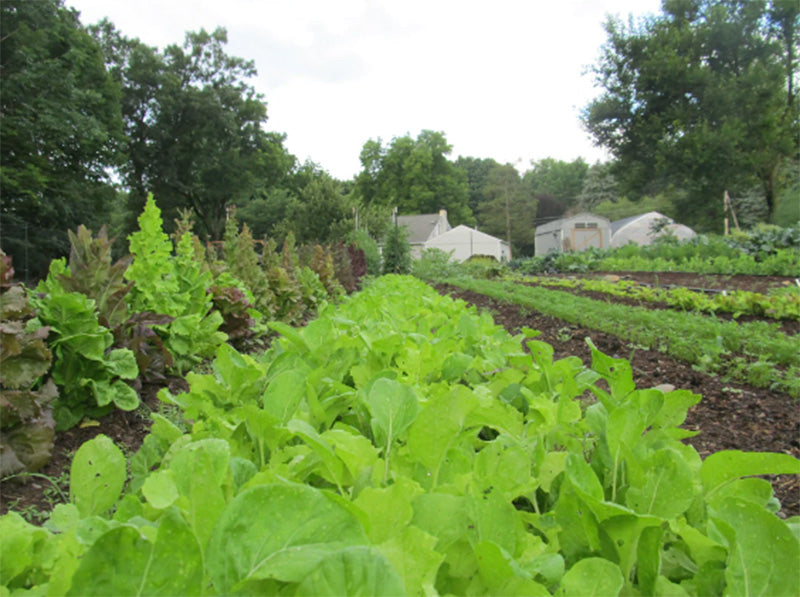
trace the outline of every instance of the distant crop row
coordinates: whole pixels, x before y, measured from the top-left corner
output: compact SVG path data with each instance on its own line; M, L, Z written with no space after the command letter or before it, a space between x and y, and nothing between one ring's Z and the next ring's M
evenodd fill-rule
M511 281L485 280L465 277L447 279L452 284L547 314L565 321L608 333L649 349L657 350L708 371L750 383L755 386L779 389L797 398L800 393L800 337L781 333L778 323L724 321L694 313L650 309L598 301L562 291L524 285Z
M767 294L738 290L722 293L711 294L686 288L663 288L646 286L627 280L612 281L601 279L570 279L539 276L524 276L510 279L548 287L590 291L647 303L660 303L683 310L711 313L730 313L735 319L742 315L750 315L780 320L800 320L800 287L794 285L772 291Z
M299 330L282 323L270 324L282 336L261 356L246 356L225 343L219 346L208 373L188 372L189 391L175 395L163 389L158 397L180 409L180 426L157 414L141 449L128 458L104 435L81 446L72 462L70 503L57 506L43 528L30 525L14 512L0 518L0 578L7 594L28 591L51 595L127 594L435 595L718 595L749 594L796 595L800 590L796 567L800 554L795 520L782 521L769 482L753 475L800 473L800 462L789 455L724 451L702 458L680 440L694 434L680 428L688 409L701 398L685 390L636 389L629 362L593 350L590 370L576 356L554 361L552 346L512 336L483 315L409 277L386 276L336 307L324 306L318 318Z

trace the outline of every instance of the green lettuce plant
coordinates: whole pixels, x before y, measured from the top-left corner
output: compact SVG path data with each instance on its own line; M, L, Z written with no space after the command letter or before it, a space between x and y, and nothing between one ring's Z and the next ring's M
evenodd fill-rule
M51 376L60 389L59 397L53 402L53 411L57 430L69 429L85 417L99 417L109 412L115 407L125 410L134 410L139 404L138 394L124 381L136 379L139 373L134 353L125 348L113 349L113 332L99 323L96 303L82 293L67 291L58 280L68 272L64 259L51 262L49 275L37 287L30 300L38 315L29 325L30 330L49 328L48 343L54 358Z
M134 283L128 299L130 308L135 311L169 316L173 319L167 324L154 325L154 329L161 335L173 359L172 368L178 372L186 371L214 353L217 346L226 340L226 335L218 330L224 319L220 313L211 309L212 301L208 291L212 283L211 274L197 261L195 245L188 230L182 235L173 254L173 245L167 234L163 232L161 213L151 194L139 219L139 230L129 236L130 249L133 259L125 274L126 279Z

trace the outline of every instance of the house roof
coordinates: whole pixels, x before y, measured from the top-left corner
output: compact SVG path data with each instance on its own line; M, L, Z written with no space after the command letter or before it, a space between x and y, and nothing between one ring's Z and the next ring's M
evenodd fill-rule
M423 243L431 238L436 230L436 226L440 221L441 214L436 213L432 214L397 216L397 222L398 226L405 226L409 231L408 240L410 244L418 244ZM445 217L446 228L449 229L449 225Z

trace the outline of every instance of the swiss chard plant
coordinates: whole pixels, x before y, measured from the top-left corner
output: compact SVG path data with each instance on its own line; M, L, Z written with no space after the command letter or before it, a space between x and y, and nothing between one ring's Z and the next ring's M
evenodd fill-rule
M52 453L55 424L52 415L51 402L59 395L55 386L46 376L51 366L52 357L46 343L49 328L40 328L34 331L27 330L27 324L34 314L24 287L13 282L13 270L11 258L0 251L0 477L23 471L34 472L49 462Z

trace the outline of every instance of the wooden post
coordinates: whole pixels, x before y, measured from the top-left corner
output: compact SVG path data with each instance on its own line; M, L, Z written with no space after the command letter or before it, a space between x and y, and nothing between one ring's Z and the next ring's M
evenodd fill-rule
M728 192L726 189L723 194L723 206L724 236L729 236L729 224L727 215L728 207Z
M737 230L740 231L738 220L732 205L729 194L727 190L725 190L724 195L724 202L725 224L725 236L728 236L729 232L729 227L727 215L729 210L733 218L734 224Z

